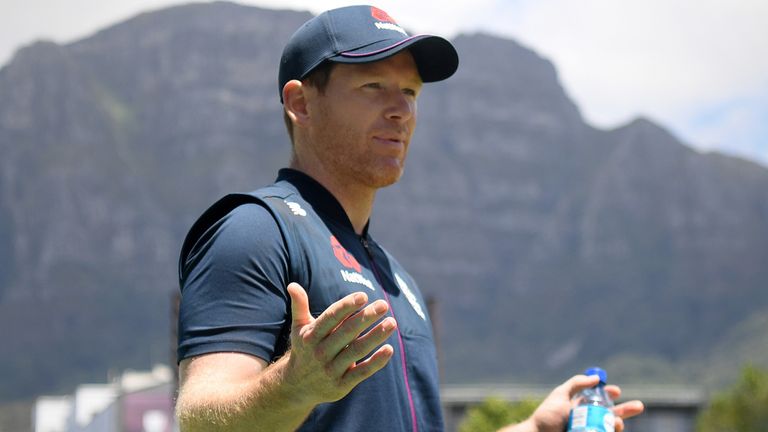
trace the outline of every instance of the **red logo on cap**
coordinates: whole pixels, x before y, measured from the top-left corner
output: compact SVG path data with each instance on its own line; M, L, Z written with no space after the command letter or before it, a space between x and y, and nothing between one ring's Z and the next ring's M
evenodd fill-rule
M361 266L355 258L355 257L348 253L344 247L340 244L333 234L330 238L330 242L335 256L343 266L353 269L360 273L362 270Z
M371 13L372 17L379 21L385 22L389 22L395 24L397 24L394 19L389 16L386 12L380 9L375 7L371 7Z

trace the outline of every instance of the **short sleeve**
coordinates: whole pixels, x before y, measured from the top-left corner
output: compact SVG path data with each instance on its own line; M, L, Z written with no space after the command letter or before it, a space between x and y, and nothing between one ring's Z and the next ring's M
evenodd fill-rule
M181 297L178 326L178 360L213 352L240 352L250 354L271 362L279 352L286 323L290 315L290 303L286 289L288 276L288 256L284 240L276 221L270 211L260 204L245 204L238 207L207 229L183 260L184 270L181 280Z

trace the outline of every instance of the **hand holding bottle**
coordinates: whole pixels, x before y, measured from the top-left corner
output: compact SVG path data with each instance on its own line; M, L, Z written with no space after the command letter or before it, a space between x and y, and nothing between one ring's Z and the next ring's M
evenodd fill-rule
M598 376L599 382L593 387L581 390L573 399L576 405L571 411L568 424L568 432L614 432L615 418L613 411L611 409L614 405L612 399L606 390L607 380L607 373L602 369L596 367L585 370L585 375L590 376Z
M564 432L568 424L570 410L574 407L574 398L584 390L593 388L599 384L600 380L597 375L576 375L554 389L537 408L531 417L521 423L503 428L500 432ZM641 414L644 410L644 404L639 401L629 401L609 408L613 414L615 422L614 427L614 432L621 432L625 429L623 419ZM604 390L611 400L615 400L620 397L621 391L619 387L614 385L605 385Z

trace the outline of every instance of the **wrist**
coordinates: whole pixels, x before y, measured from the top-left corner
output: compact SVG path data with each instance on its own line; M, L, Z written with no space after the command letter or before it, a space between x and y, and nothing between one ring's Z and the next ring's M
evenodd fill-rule
M499 432L538 432L538 428L532 416L523 422L508 426L500 430Z
M302 409L311 409L319 403L312 399L312 392L306 390L306 386L302 385L302 381L297 372L296 364L292 360L290 350L286 354L272 365L275 374L274 378L276 382L278 390L281 394L282 399L290 402L294 407Z
M540 430L539 429L536 422L533 417L534 416L532 416L527 419L526 420L519 424L520 428L515 430L515 432L537 432Z

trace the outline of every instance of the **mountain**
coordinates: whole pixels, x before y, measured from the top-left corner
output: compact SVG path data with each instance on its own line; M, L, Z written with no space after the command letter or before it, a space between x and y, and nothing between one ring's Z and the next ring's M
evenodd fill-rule
M426 85L420 100L419 122L403 181L379 194L371 227L374 236L405 263L434 305L445 381L516 380L558 382L591 363L606 364L620 372L616 379L675 379L699 382L713 366L733 371L743 359L768 363L768 353L747 348L768 334L760 325L768 312L768 241L768 169L745 160L693 151L656 123L642 118L610 131L588 126L560 84L552 63L513 41L480 33L454 39L462 61L457 75L443 83ZM263 9L222 2L186 5L142 14L72 44L39 43L23 48L0 73L0 328L7 329L0 364L0 400L71 390L74 383L103 379L112 370L172 361L171 323L178 251L185 232L203 209L226 192L251 190L272 180L290 156L276 86L276 69L282 45L310 14ZM717 349L743 353L729 359Z

